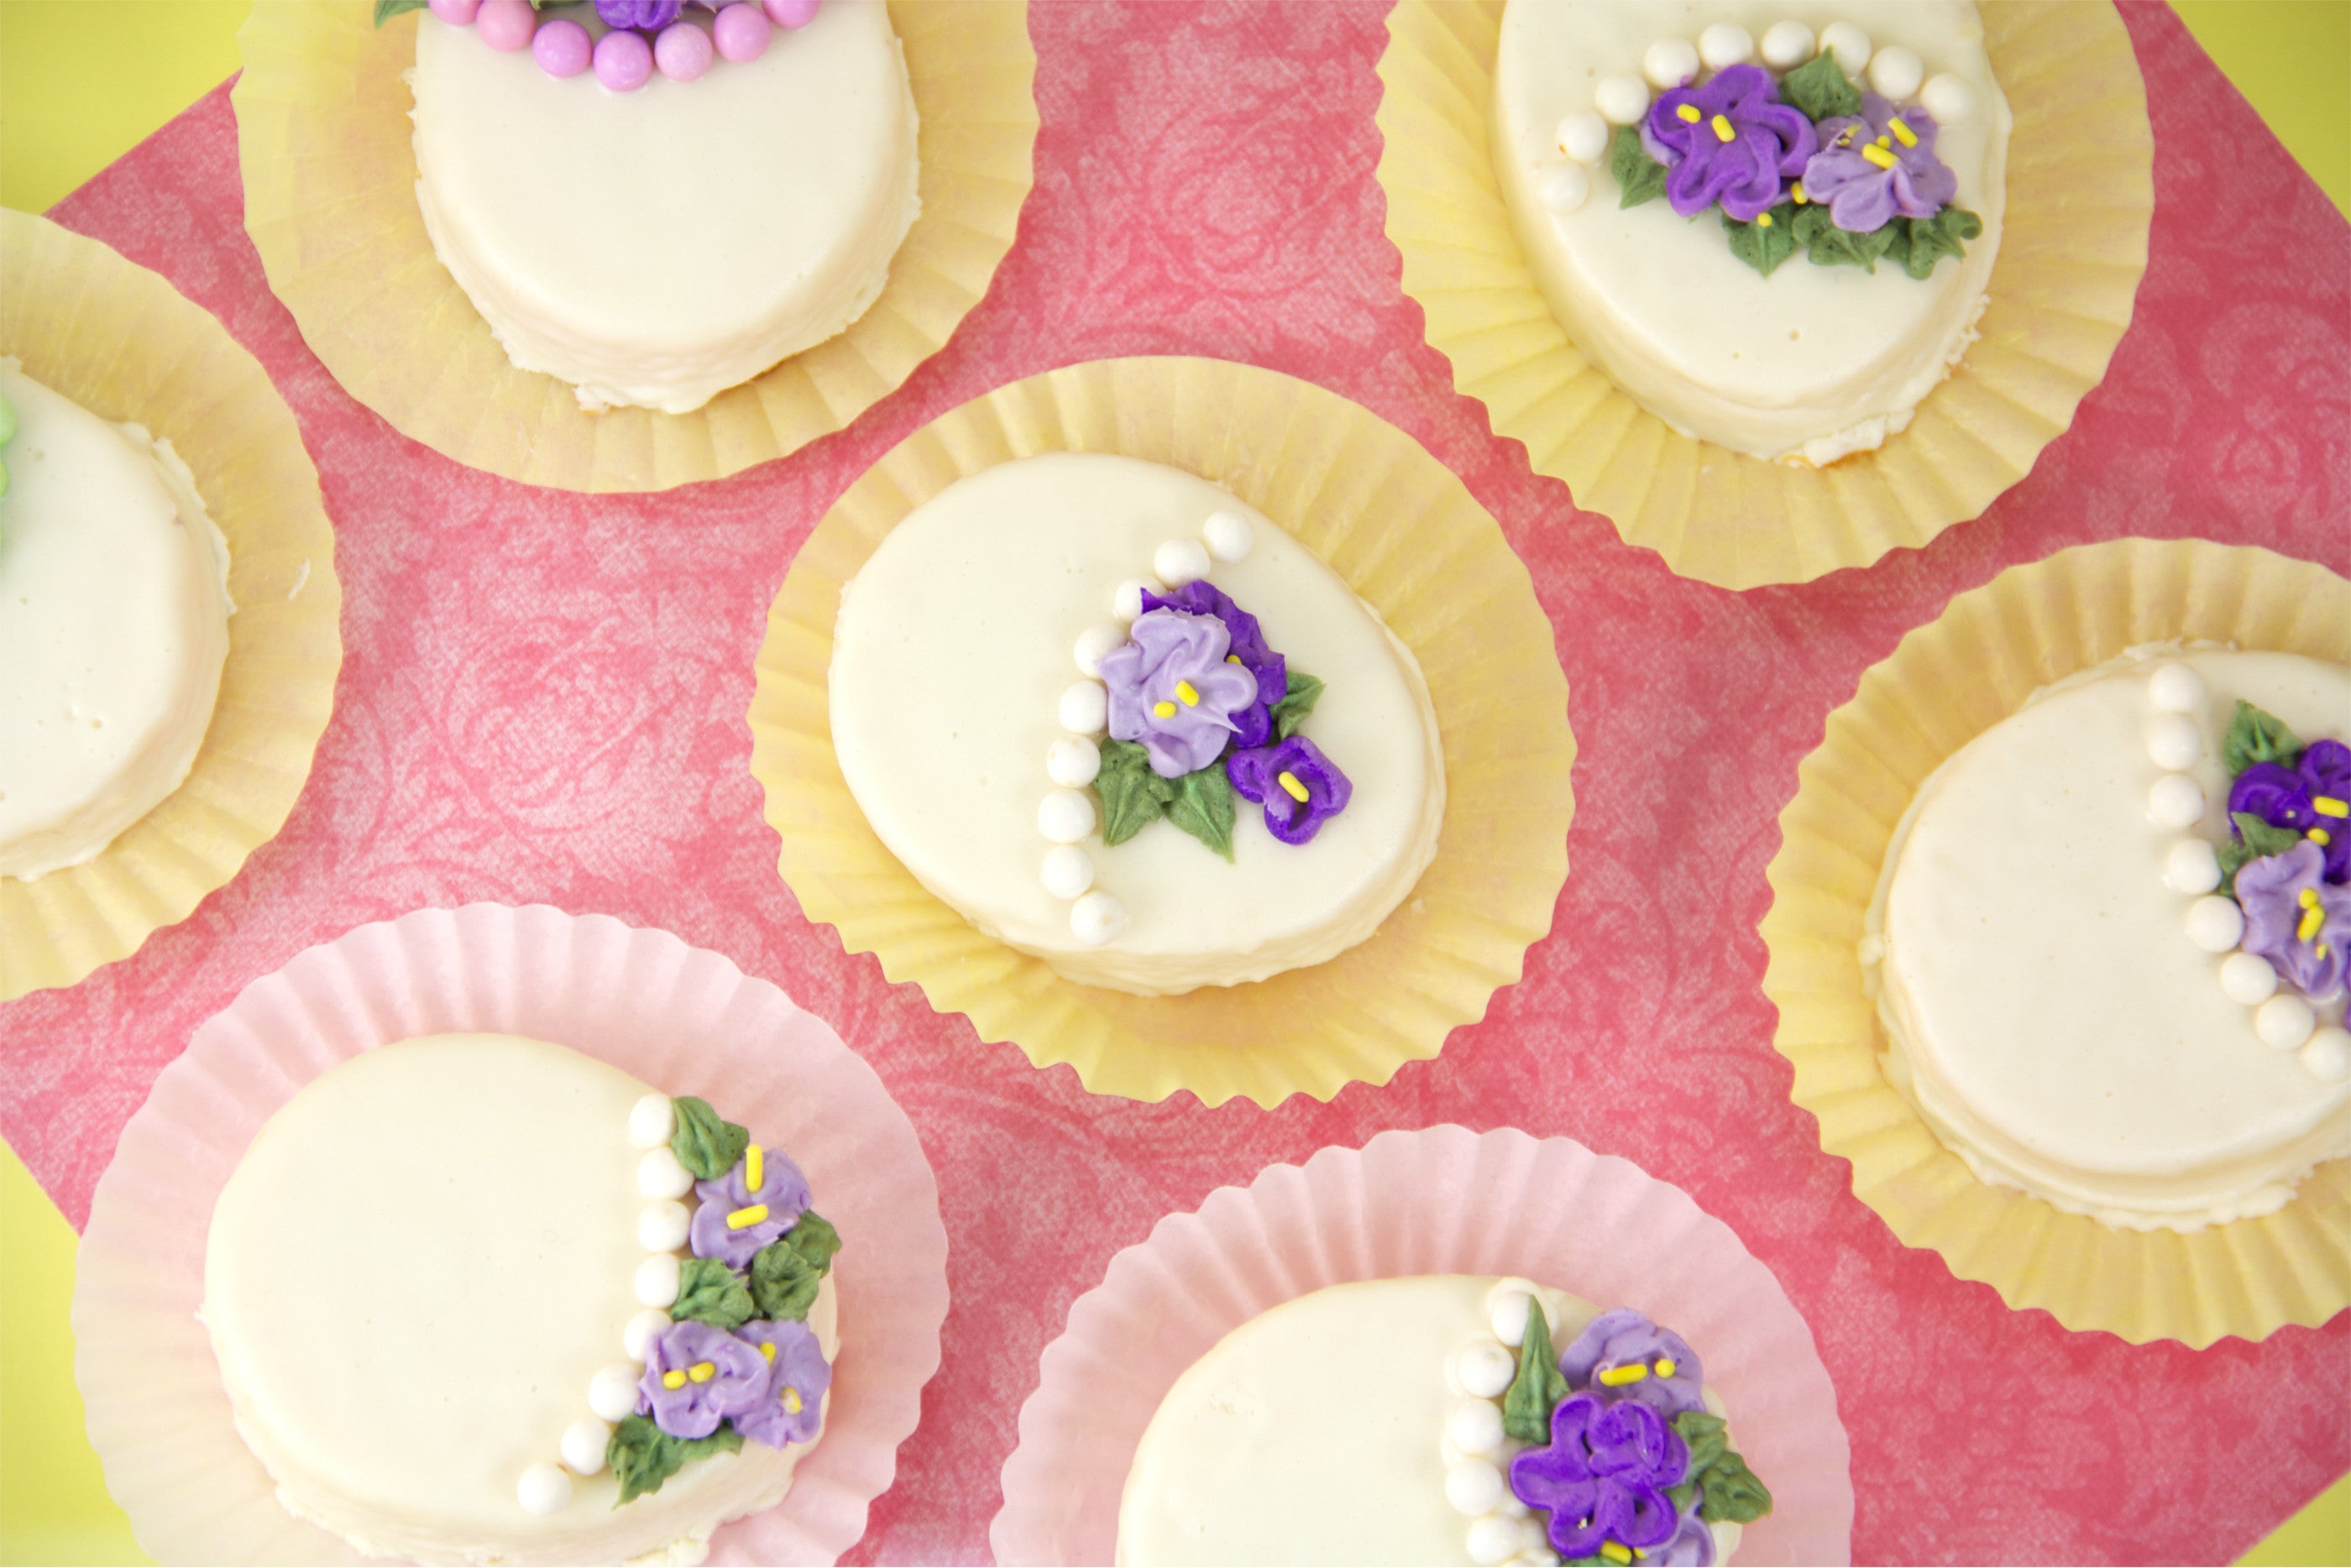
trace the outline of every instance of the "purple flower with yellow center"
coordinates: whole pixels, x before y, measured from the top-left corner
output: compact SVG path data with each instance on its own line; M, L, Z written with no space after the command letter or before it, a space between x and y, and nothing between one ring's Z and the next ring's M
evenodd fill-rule
M1784 198L1784 181L1803 172L1818 144L1813 122L1797 109L1780 101L1778 85L1768 72L1753 65L1737 65L1719 72L1703 86L1674 88L1658 96L1643 125L1641 140L1652 157L1670 169L1665 189L1671 207L1679 216L1693 216L1719 202L1729 217L1748 223Z
M2342 988L2351 953L2351 888L2324 880L2325 859L2319 845L2306 840L2283 853L2246 863L2235 875L2234 890L2246 919L2241 948L2268 961L2284 981L2313 1001L2325 1000Z
M1288 694L1286 659L1269 647L1255 616L1240 609L1235 601L1204 579L1196 579L1165 597L1144 592L1141 604L1145 611L1166 608L1215 617L1226 626L1229 639L1226 659L1249 670L1258 682L1255 701L1229 714L1235 728L1230 744L1239 748L1260 746L1272 739L1273 724L1270 709Z
M734 1269L744 1269L759 1251L790 1230L811 1203L811 1190L801 1170L788 1158L754 1144L747 1147L744 1158L721 1179L696 1182L698 1203L690 1223L690 1249L696 1257L716 1258Z
M639 1387L639 1406L666 1435L689 1439L710 1436L723 1420L749 1410L761 1400L771 1381L770 1366L758 1347L710 1324L688 1319L672 1324L651 1342Z
M2351 880L2351 747L2331 738L2309 744L2293 768L2273 762L2254 763L2239 774L2231 788L2227 810L2232 815L2248 812L2274 826L2298 832L2323 850L2325 880L2338 885Z
M1681 1530L1681 1515L1665 1491L1686 1478L1689 1459L1687 1446L1654 1407L1630 1399L1611 1405L1589 1390L1570 1395L1552 1410L1550 1445L1521 1451L1510 1461L1509 1479L1512 1492L1529 1507L1547 1511L1549 1542L1562 1559L1571 1561L1604 1553L1605 1543L1644 1553L1674 1541Z
M1938 127L1920 108L1900 110L1879 94L1865 92L1861 117L1835 116L1819 125L1820 147L1801 170L1805 198L1827 205L1835 226L1853 233L1873 232L1896 217L1931 218L1955 198L1957 177L1933 152Z
M1257 678L1240 663L1228 661L1231 634L1218 617L1163 608L1140 615L1131 628L1129 640L1102 657L1099 669L1108 694L1109 732L1114 739L1143 743L1155 774L1176 779L1215 763L1237 732L1233 715L1257 701Z
M657 31L675 21L683 9L683 0L595 0L595 10L600 20L608 27Z
M1703 1410L1701 1363L1685 1339L1634 1309L1621 1308L1605 1313L1592 1321L1560 1355L1559 1365L1572 1389L1589 1389L1608 1404L1628 1399L1649 1406L1668 1419L1681 1413Z
M1273 745L1236 751L1226 760L1227 776L1236 793L1248 801L1263 804L1266 825L1277 840L1288 845L1302 845L1313 839L1322 824L1346 807L1352 794L1352 782L1309 738L1295 734Z
M755 1320L737 1329L737 1338L751 1343L768 1366L768 1380L758 1401L731 1417L737 1431L749 1439L777 1448L813 1439L820 1427L822 1400L832 1375L815 1333L803 1322Z

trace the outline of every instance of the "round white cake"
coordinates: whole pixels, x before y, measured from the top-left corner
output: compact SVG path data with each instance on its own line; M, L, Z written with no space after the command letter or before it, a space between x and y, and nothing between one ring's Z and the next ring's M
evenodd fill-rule
M1886 1068L1939 1137L1983 1178L2121 1228L2189 1230L2279 1209L2315 1163L2351 1154L2351 1069L2341 1036L2341 991L2306 1004L2285 994L2267 961L2238 948L2244 920L2222 891L2217 853L2231 840L2225 740L2238 700L2276 715L2309 741L2351 732L2351 670L2283 653L2147 649L2054 686L1959 751L1923 784L1889 849L1861 953L1890 1043Z
M1245 982L1326 960L1365 939L1409 892L1434 855L1445 802L1444 768L1434 710L1416 661L1368 607L1311 551L1220 488L1178 469L1115 455L1055 453L1008 462L960 481L914 510L890 533L843 592L830 671L831 727L842 774L873 831L914 877L982 930L1082 981L1148 995ZM1353 792L1303 842L1281 842L1270 827L1289 795L1238 801L1226 854L1181 828L1175 815L1108 843L1119 716L1098 675L1138 627L1135 585L1171 591L1196 577L1255 617L1290 671L1325 683L1298 734L1345 774ZM1265 788L1306 792L1294 769L1280 768Z
M638 1386L675 1325L653 1302L675 1307L694 1185L670 1155L674 1104L627 1075L561 1045L505 1035L414 1038L361 1054L308 1084L266 1122L221 1193L206 1241L204 1314L240 1433L274 1480L283 1506L371 1553L428 1563L699 1563L717 1525L779 1501L809 1439L691 1456L654 1490L622 1505L607 1445L642 1403ZM838 1347L829 1276L792 1335L813 1334L828 1364ZM778 1179L801 1179L778 1150L762 1155Z
M88 861L179 787L191 770L210 723L229 646L228 551L176 452L136 424L114 425L23 374L16 359L0 358L0 394L15 410L16 433L0 452L10 480L0 504L0 875L27 879Z
M848 328L881 295L892 259L919 211L916 114L901 51L883 0L828 0L807 26L778 33L757 60L719 62L695 81L655 75L634 92L611 92L590 72L559 79L540 68L529 50L497 51L470 27L420 15L413 88L418 202L433 247L517 366L572 382L583 406L641 405L679 414ZM601 36L590 7L563 9Z
M1752 456L1825 464L1897 432L1972 342L2001 238L2010 112L1986 57L1982 23L1968 0L1884 0L1858 6L1824 0L1512 0L1504 14L1495 69L1492 130L1495 168L1517 237L1549 306L1581 352L1627 393L1679 431ZM1957 179L1951 204L1979 216L1982 233L1920 281L1886 258L1874 266L1812 265L1802 248L1766 275L1732 255L1718 208L1684 219L1662 198L1625 208L1612 158L1614 127L1644 119L1654 96L1694 79L1704 85L1728 66L1761 67L1778 76L1814 57L1824 38L1860 90L1935 111L1934 153ZM1902 148L1881 148L1890 166Z

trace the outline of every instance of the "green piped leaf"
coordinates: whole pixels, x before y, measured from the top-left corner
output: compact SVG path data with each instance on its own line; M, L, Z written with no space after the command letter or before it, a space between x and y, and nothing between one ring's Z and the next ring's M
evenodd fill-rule
M829 1270L831 1262L841 1248L841 1240L836 1227L811 1210L804 1212L783 1239L820 1274Z
M1169 822L1229 861L1233 858L1232 833L1236 816L1236 796L1220 759L1177 780L1181 792L1165 808Z
M755 1315L754 1300L743 1279L716 1258L688 1258L681 1264L679 1295L669 1310L673 1320L694 1320L731 1331Z
M1688 1480L1695 1481L1728 1450L1725 1418L1699 1409L1675 1416L1671 1424L1675 1431L1682 1437L1689 1451L1689 1466L1686 1474Z
M776 1320L804 1321L816 1298L824 1271L794 1248L788 1234L756 1253L750 1270L750 1294L760 1316Z
M1505 1394L1502 1406L1504 1429L1510 1436L1531 1444L1547 1444L1551 1439L1551 1415L1568 1393L1568 1385L1553 1354L1547 1321L1540 1302L1530 1296L1526 1332L1520 1346L1518 1374Z
M1897 219L1870 232L1858 234L1836 226L1826 205L1813 203L1801 208L1791 224L1796 240L1805 247L1809 261L1817 265L1849 265L1874 273L1876 262L1893 245Z
M1848 79L1830 51L1823 49L1813 60L1782 77L1779 86L1782 98L1816 122L1835 116L1849 116L1861 112L1861 94Z
M375 0L373 14L374 26L379 28L390 20L412 11L423 8L428 0Z
M1269 710L1277 739L1287 739L1292 736L1312 712L1325 689L1325 682L1309 674L1292 670L1288 673L1286 696Z
M694 1096L679 1096L673 1100L674 1126L670 1147L681 1165L699 1180L713 1180L720 1179L742 1158L749 1141L747 1130L719 1116L707 1102Z
M1620 208L1633 208L1665 195L1667 170L1650 155L1635 126L1619 127L1612 143L1610 170L1620 189ZM1292 676L1293 690L1298 677Z
M681 1439L664 1433L650 1417L632 1413L617 1425L607 1447L606 1459L621 1487L615 1507L656 1491L686 1464L716 1453L740 1451L743 1437L725 1421L709 1436L695 1439Z
M1114 846L1128 840L1164 815L1172 793L1171 781L1162 780L1150 766L1147 749L1138 742L1105 739L1100 743L1101 765L1093 785L1102 805L1102 830L1105 845Z
M2277 717L2243 700L2239 700L2222 746L2222 758L2232 778L2256 763L2270 762L2292 768L2298 761L2304 747L2294 731Z
M1702 1497L1699 1516L1710 1523L1726 1521L1747 1524L1771 1512L1772 1500L1769 1490L1735 1451L1724 1451L1707 1470L1700 1482Z
M1784 202L1760 214L1752 223L1740 223L1725 212L1720 216L1731 254L1767 277L1798 249L1793 223L1798 210L1793 202Z
M1980 216L1965 209L1946 207L1928 219L1895 219L1886 226L1892 233L1886 254L1914 278L1923 281L1930 275L1937 262L1945 256L1962 257L1965 252L1964 242L1978 237L1983 230Z

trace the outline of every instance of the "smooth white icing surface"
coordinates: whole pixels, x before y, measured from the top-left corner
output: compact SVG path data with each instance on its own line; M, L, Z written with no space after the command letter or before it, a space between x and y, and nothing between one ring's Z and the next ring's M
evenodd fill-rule
M434 250L517 366L573 382L585 407L637 404L680 413L845 329L872 306L919 207L915 105L883 0L829 0L806 27L776 33L767 52L751 63L719 61L697 81L654 77L635 92L613 93L587 73L560 80L541 70L528 51L497 52L466 28L420 16L413 87L418 202ZM601 34L591 9L569 12Z
M2164 714L2150 700L2150 673L2167 661L2192 666L2207 689L2189 715L2204 735L2203 757L2187 771L2207 802L2196 831L2218 845L2227 835L2221 741L2238 698L2274 712L2306 739L2351 734L2351 670L2284 653L2146 649L2053 688L1959 751L1923 785L1889 850L1862 953L1891 1043L1886 1069L1938 1134L1980 1175L2116 1226L2188 1230L2276 1210L2314 1163L2351 1153L2351 1084L2325 1082L2258 1035L2255 1014L2222 983L2226 951L2207 951L2191 940L2188 912L2199 896L2167 882L2169 854L2181 831L2155 819L2149 797L2165 771L2150 755L2150 734Z
M920 881L979 928L1078 981L1152 995L1243 981L1323 961L1365 939L1408 892L1433 856L1444 804L1443 764L1433 709L1416 662L1364 602L1309 549L1217 486L1170 467L1114 455L1052 453L1002 464L958 482L912 513L892 531L843 593L830 673L831 729L845 780L876 834ZM1217 564L1209 580L1258 617L1270 647L1328 684L1303 732L1352 778L1353 800L1306 846L1281 845L1266 830L1260 807L1240 800L1231 863L1164 820L1113 848L1093 830L1081 840L1095 866L1094 887L1123 903L1127 923L1106 945L1091 946L1073 932L1071 906L1045 887L1039 804L1054 787L1046 764L1063 731L1061 694L1082 678L1073 652L1081 631L1109 619L1117 586L1146 574L1161 544L1195 537L1218 510L1239 512L1254 524L1255 543L1244 561Z
M5 452L11 486L0 502L0 875L28 879L89 860L178 787L190 771L210 722L229 645L228 552L175 452L137 425L113 425L23 374L15 358L0 358L0 389L15 406L20 427Z
M716 1525L780 1500L805 1444L780 1450L758 1444L687 1465L655 1493L617 1510L611 1472L571 1477L570 1501L543 1518L518 1505L517 1484L528 1469L559 1460L566 1431L590 1414L588 1392L596 1374L624 1360L624 1329L641 1309L631 1284L639 1260L637 1150L629 1135L630 1111L647 1085L561 1045L503 1035L448 1035L408 1040L360 1054L313 1081L268 1120L222 1191L206 1243L204 1315L241 1434L277 1482L283 1505L370 1552L432 1563L700 1562ZM839 1341L830 1278L810 1318L831 1358Z
M1897 431L1971 343L2001 234L2009 109L1991 69L1975 6L1962 0L1884 0L1858 8L1827 0L1510 0L1501 26L1492 110L1494 166L1522 249L1552 312L1581 351L1629 394L1677 430L1750 455L1826 463ZM1640 77L1647 50L1659 40L1697 40L1708 26L1736 23L1761 40L1775 25L1793 20L1819 33L1848 16L1860 16L1877 47L1904 47L1922 58L1928 76L1951 75L1973 91L1974 112L1940 132L1936 151L1958 177L1957 204L1979 214L1985 232L1922 283L1885 261L1871 274L1851 266L1816 266L1799 253L1765 277L1729 254L1718 211L1684 220L1661 198L1625 211L1605 156L1590 168L1591 196L1572 213L1553 213L1539 199L1542 179L1567 162L1555 138L1563 118L1594 111L1597 84L1614 76Z

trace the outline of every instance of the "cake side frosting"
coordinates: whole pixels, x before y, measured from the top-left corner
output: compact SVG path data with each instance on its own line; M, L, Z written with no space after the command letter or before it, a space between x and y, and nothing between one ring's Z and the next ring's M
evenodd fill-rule
M0 875L29 879L89 860L180 786L191 770L210 723L229 646L228 552L172 447L136 424L113 425L24 374L15 359L0 358L0 400L13 410L14 433L5 449L9 483L0 500Z

